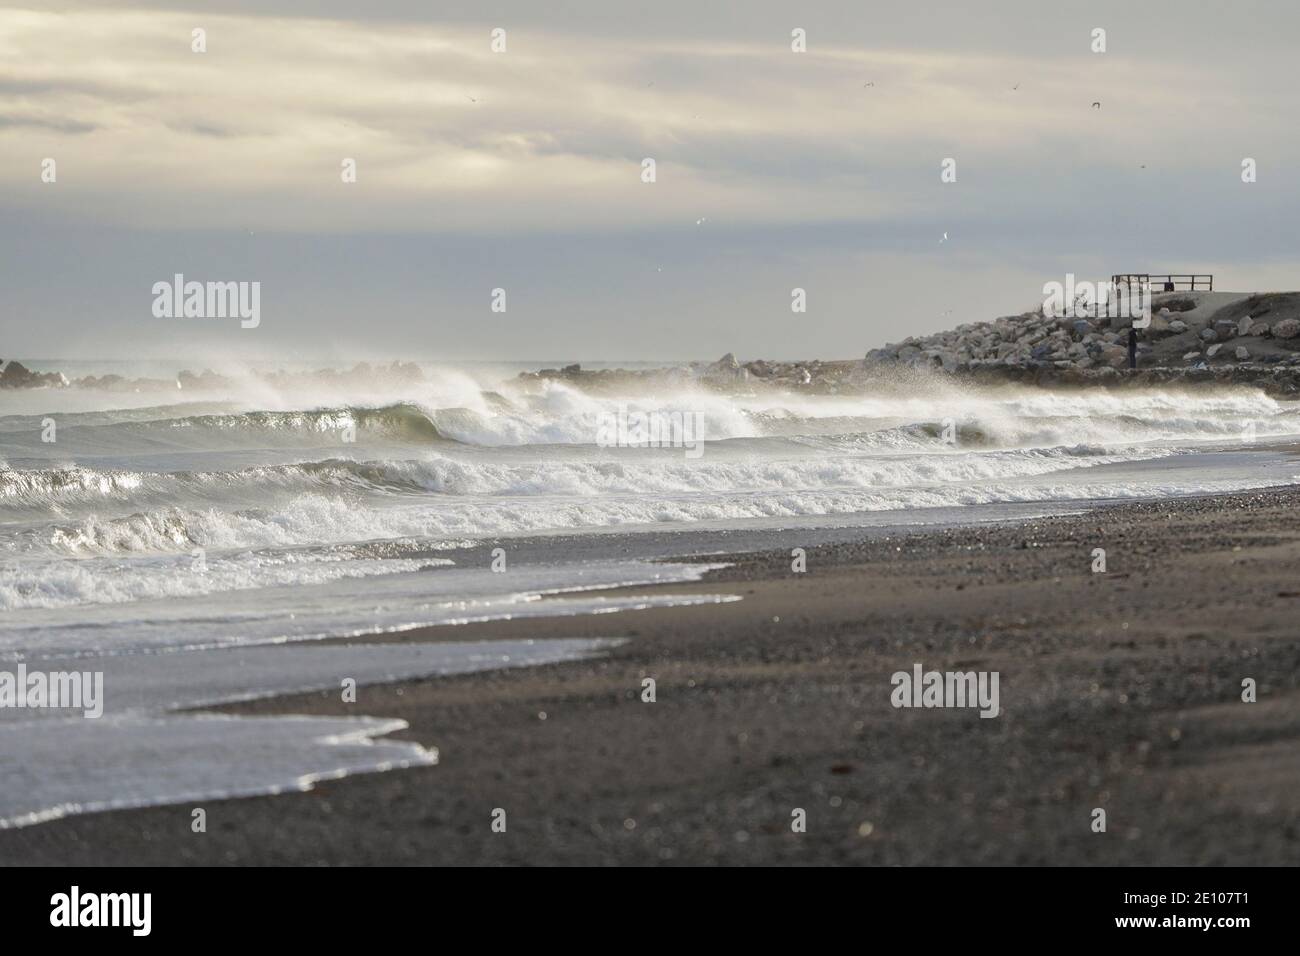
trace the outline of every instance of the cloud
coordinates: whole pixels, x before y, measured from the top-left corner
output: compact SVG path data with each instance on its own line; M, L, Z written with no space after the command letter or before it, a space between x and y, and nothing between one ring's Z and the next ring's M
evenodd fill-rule
M81 135L92 131L97 128L90 123L33 115L6 115L0 114L0 129L37 130L43 130L74 135Z
M91 8L54 13L0 10L8 74L0 79L0 148L14 156L54 156L66 170L59 192L38 197L64 213L155 228L239 228L254 210L261 230L457 230L638 228L711 216L733 223L885 220L933 207L941 158L957 158L960 182L996 182L1008 168L1059 163L1096 167L1177 152L1182 169L1224 160L1204 148L1204 132L1185 123L1184 104L1198 77L1187 65L1119 59L856 49L824 41L797 55L784 43L616 38L523 31L510 35L507 54L491 53L486 29L455 26ZM1198 111L1216 116L1218 139L1243 138L1259 116L1233 83L1197 91ZM0 184L0 201L22 204L33 197L11 180ZM1028 208L1026 197L1004 189L998 203L1009 216ZM358 183L344 186L338 174L344 157L358 161ZM207 53L190 52L190 32L197 24L207 31ZM639 181L645 156L659 163L655 185Z

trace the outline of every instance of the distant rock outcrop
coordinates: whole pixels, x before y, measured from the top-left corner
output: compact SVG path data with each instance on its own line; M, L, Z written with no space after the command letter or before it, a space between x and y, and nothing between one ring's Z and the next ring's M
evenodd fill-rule
M615 369L583 370L578 365L520 373L518 378L523 381L559 380L586 390L612 392L631 386L681 386L696 385L719 391L752 390L770 388L832 394L851 389L864 379L861 363L854 361L829 361L783 362L760 359L742 364L732 352L715 362L693 362L685 366L678 365L647 369Z
M705 367L701 376L707 380L724 383L729 383L747 380L750 374L750 370L740 364L733 353L729 352L716 362Z
M20 362L0 360L0 388L20 388L65 387L69 385L68 379L60 372L37 373L27 368Z
M66 387L121 392L175 390L196 392L215 391L235 387L239 380L207 369L198 374L183 369L173 378L129 378L118 374L90 375L70 381L60 372L35 373L16 361L0 362L0 388ZM416 363L396 361L386 366L373 366L364 361L347 370L321 369L313 371L249 371L246 378L278 388L329 385L385 388L400 384L422 383L425 379L423 370Z
M991 368L1064 369L1127 368L1130 319L1104 316L1098 318L1053 316L1040 311L958 326L952 330L912 338L868 352L863 363L868 370L891 365L959 372ZM1239 294L1190 292L1155 295L1150 326L1137 331L1138 368L1245 362L1260 365L1300 365L1300 293ZM1224 344L1240 338L1252 339L1249 348L1242 343L1226 349Z

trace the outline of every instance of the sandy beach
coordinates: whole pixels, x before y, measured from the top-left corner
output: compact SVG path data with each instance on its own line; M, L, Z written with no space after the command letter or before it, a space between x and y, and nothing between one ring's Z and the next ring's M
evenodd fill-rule
M226 706L230 713L400 717L410 728L396 735L439 750L439 765L325 781L304 793L203 803L208 832L191 833L191 804L86 815L0 833L3 864L918 864L1147 865L1294 864L1300 857L1300 638L1294 623L1300 595L1300 490L1285 490L1100 507L1079 515L900 535L808 548L806 573L792 573L789 550L745 555L676 591L739 595L738 602L418 629L371 640L415 642L597 636L625 642L592 660L364 687L353 705L332 691ZM890 675L918 663L929 669L999 671L1002 712L991 720L970 709L896 709L890 703ZM1257 703L1241 701L1245 677L1257 684ZM1095 808L1106 809L1106 833L1091 831ZM1107 571L1093 572L1095 548L1106 549ZM641 700L646 677L656 680L655 702ZM491 829L496 809L506 811L506 833ZM806 811L806 833L791 829L796 809Z

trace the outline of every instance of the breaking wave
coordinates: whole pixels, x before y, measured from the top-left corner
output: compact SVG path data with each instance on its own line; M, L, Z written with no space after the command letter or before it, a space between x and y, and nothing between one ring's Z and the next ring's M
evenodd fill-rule
M216 402L86 411L59 416L57 442L44 442L40 416L0 415L0 608L16 609L322 582L352 575L380 575L427 567L446 542L515 533L709 522L728 524L913 509L1224 490L1270 483L1240 463L1232 476L1181 470L1177 463L1199 452L1300 435L1299 406L1247 389L1056 392L1015 387L974 390L938 383L923 392L863 395L721 394L687 387L660 394L587 394L555 380L488 391L462 382L439 393L367 405L344 401L303 408L247 408ZM706 425L702 455L671 447L600 447L598 423L629 412L699 415ZM172 566L201 548L215 573L171 583Z

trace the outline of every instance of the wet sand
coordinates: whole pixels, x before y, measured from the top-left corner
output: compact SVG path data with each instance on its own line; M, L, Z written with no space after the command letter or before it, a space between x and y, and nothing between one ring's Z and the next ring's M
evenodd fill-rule
M1300 490L1103 507L1087 514L808 547L806 573L792 573L789 548L738 557L733 566L672 591L740 594L742 602L416 630L380 641L612 636L627 642L599 658L534 668L362 687L355 705L331 691L228 706L227 713L401 716L411 727L398 735L440 750L440 765L325 782L306 793L206 802L208 832L190 832L192 804L88 815L0 833L0 862L7 864L1295 864L1300 852ZM895 709L890 675L918 663L926 669L999 672L1001 714L984 720L972 709ZM1242 678L1256 680L1258 703L1242 703ZM1107 811L1107 832L1092 832L1094 807ZM1106 573L1092 572L1094 548L1106 549ZM646 677L656 680L656 702L641 700ZM806 833L791 830L794 810L806 811ZM496 808L506 810L506 833L491 828Z

